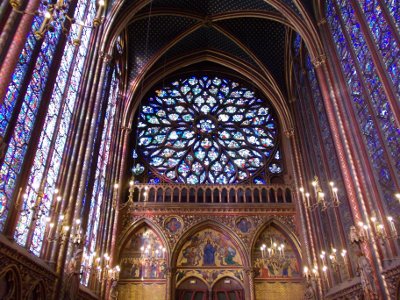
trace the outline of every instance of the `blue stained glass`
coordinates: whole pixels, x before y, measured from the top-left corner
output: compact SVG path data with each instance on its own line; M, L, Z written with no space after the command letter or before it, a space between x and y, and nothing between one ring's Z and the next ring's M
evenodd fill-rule
M389 12L393 20L396 25L398 31L400 31L400 5L399 0L382 0L385 2Z
M384 154L384 148L381 142L378 138L378 129L372 120L374 113L369 110L367 99L364 99L363 87L356 68L356 63L353 59L340 24L340 18L338 15L333 1L329 0L327 8L328 23L331 29L332 34L340 59L346 81L348 84L350 96L353 100L353 106L356 113L356 117L361 129L369 155L372 158L371 163L375 170L382 170L378 175L380 185L383 191L393 188L393 180L390 175L387 161ZM356 57L358 58L357 62L363 72L368 90L364 93L371 95L372 106L378 113L379 111L388 117L385 119L377 118L378 123L381 127L383 134L387 141L392 156L398 161L399 138L399 132L395 130L392 113L387 104L387 100L379 78L375 73L375 68L372 64L372 60L367 46L359 29L359 26L355 19L354 12L352 8L348 2L342 1L341 11L345 25L345 29L349 32Z
M77 48L70 43L67 44L62 59L52 97L49 104L48 112L45 118L44 129L41 134L38 147L29 178L23 206L27 208L24 217L19 220L15 235L17 243L24 245L33 215L31 210L33 203L37 203L37 217L36 222L33 226L32 243L26 246L36 255L40 255L42 243L46 226L46 219L50 212L56 180L61 164L61 159L67 136L68 129L77 95L77 85L80 80L89 42L91 28L85 28L81 40L81 47ZM35 70L25 98L30 105L29 109L23 106L20 113L25 113L31 124L25 128L26 133L31 130L44 86L48 73L48 65L50 64L61 29L58 27L56 33L49 33L43 42L42 51L38 57ZM88 12L87 16L93 17L95 12L95 4L94 0L90 5L85 1L79 1L74 18L81 20L84 15L78 15L84 11ZM77 35L78 28L73 24L71 31L72 36ZM36 201L41 193L40 201ZM70 79L70 85L65 84Z
M365 81L368 89L367 94L371 95L371 103L375 114L379 114L380 109L384 108L387 113L377 120L389 149L389 153L393 158L394 161L400 161L400 152L397 150L400 149L400 129L396 127L393 114L391 110L387 105L388 101L383 86L374 66L371 54L365 41L363 34L359 31L360 26L356 19L353 9L349 2L343 2L340 8L341 8L344 22L348 31L356 29L356 33L350 35L355 53L358 58L358 63L364 74ZM400 169L396 170L400 173Z
M159 172L157 176L164 176L172 181L192 184L201 183L214 183L223 184L234 183L249 179L257 170L268 165L273 158L269 155L264 155L266 148L273 148L277 140L276 122L267 103L256 97L253 91L249 90L237 83L229 80L206 76L194 77L176 81L162 90L155 91L157 102L153 102L154 96L149 98L138 115L138 128L139 146L144 146L142 153L147 162ZM168 134L161 138L152 130L155 118ZM260 136L268 136L268 141L261 141ZM176 105L178 98L181 105ZM153 109L148 109L150 102ZM191 95L197 95L192 100ZM217 99L212 95L219 95ZM160 110L165 113L159 115Z
M382 56L384 62L387 69L387 73L392 81L397 94L397 99L400 105L400 78L399 74L400 66L399 62L400 50L392 31L393 31L385 16L381 6L377 0L361 0L357 2L364 14L375 42ZM366 62L369 73L372 73L373 65L368 61Z
M48 60L48 53L54 53L59 34L61 33L61 27L59 24L55 29L54 33L48 33L46 38L47 42L43 42L41 51L37 59L33 72L31 80L28 86L20 112L17 118L17 123L14 131L11 137L5 157L5 161L1 168L1 177L5 177L7 181L0 182L0 190L5 191L0 195L5 196L0 201L5 204L11 199L15 186L15 181L8 180L9 176L16 178L20 171L30 138L38 110L44 88L47 81L49 64L52 62ZM27 214L25 228L22 232L17 229L15 237L18 243L23 244L27 236L27 231L32 215L31 207L27 207ZM2 228L8 211L4 210L0 212L0 231Z
M16 105L16 101L19 95L21 86L24 79L26 75L27 70L31 60L33 48L34 48L37 42L36 38L34 37L34 33L38 30L44 18L40 16L35 16L33 21L31 30L28 35L27 40L20 54L19 59L12 76L12 80L8 88L4 101L0 107L0 135L4 136L6 131L15 106ZM44 10L45 8L42 2L39 6L39 10ZM1 216L2 212L0 208L0 228L1 226Z

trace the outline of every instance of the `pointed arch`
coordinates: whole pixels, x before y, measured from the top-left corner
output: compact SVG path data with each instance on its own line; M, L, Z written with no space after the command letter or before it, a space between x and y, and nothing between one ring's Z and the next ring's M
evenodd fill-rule
M147 226L156 233L156 234L161 240L166 249L167 254L167 261L171 256L171 250L168 243L167 239L160 227L147 218L144 217L132 223L129 228L125 231L120 240L120 242L118 246L117 257L116 261L119 261L121 253L124 249L127 243L133 234L138 230L144 226Z
M290 112L290 110L282 94L276 92L269 82L265 80L264 76L260 73L253 70L249 70L248 65L235 59L217 51L202 51L190 55L181 57L171 61L165 66L165 73L161 72L154 72L150 74L140 91L136 90L131 87L132 94L126 96L130 99L123 117L123 126L129 126L133 122L135 113L139 105L140 101L152 87L164 77L172 74L185 66L192 65L201 62L207 61L222 65L239 73L244 75L249 80L268 98L276 112L283 132L289 131L294 126L294 122ZM139 86L138 81L135 86Z
M243 287L243 292L245 289L244 283L239 280L236 278L229 276L225 276L220 278L214 282L213 283L211 287L212 291L213 290L215 286L223 280L230 279L228 280L233 280L239 284L242 289Z
M6 299L13 299L18 300L22 299L21 296L22 285L21 276L17 267L17 266L13 265L9 265L4 268L4 269L0 271L0 285L1 285L5 284L7 289L11 289L11 291L9 291L4 295L0 294L0 297L4 297ZM0 291L5 292L1 287Z
M171 267L175 268L177 265L179 255L183 247L190 237L196 233L209 228L229 237L231 242L232 242L239 252L239 254L245 268L250 266L249 254L245 246L239 236L231 229L225 225L220 223L213 220L206 220L194 225L187 230L184 235L180 238L178 242L172 250L171 257Z
M251 243L251 252L250 254L251 258L250 258L252 265L254 262L254 251L253 251L260 236L267 228L272 226L273 227L283 234L291 244L293 248L296 252L297 253L300 260L302 259L302 254L300 242L298 238L294 232L285 224L278 219L274 217L272 217L260 227L257 229L253 237L253 239Z
M48 299L48 295L46 295L46 291L45 286L43 281L39 281L35 284L32 284L32 286L27 292L24 298L24 299L31 300L44 300Z
M210 286L208 282L207 284L207 281L199 275L195 274L191 274L191 276L182 278L177 281L176 284L176 289L178 290L182 285L185 281L188 281L192 279L193 278L200 280L207 288L209 291L211 287Z

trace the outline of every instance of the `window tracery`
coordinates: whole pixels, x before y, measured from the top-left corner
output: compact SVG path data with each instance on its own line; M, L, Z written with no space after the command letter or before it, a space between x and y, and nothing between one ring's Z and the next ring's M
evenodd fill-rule
M265 183L264 179L259 177L254 178L265 166L269 175L283 173L281 153L278 149L279 141L278 137L279 133L278 125L270 107L265 101L257 97L253 91L236 82L224 78L204 76L193 76L172 82L170 86L157 90L142 107L139 115L138 126L138 143L141 153L147 162L152 171L172 182L192 184L231 184L253 179L255 183Z
M348 85L348 89L357 120L364 138L367 151L371 158L371 163L376 171L383 195L388 203L395 201L390 190L394 190L395 174L390 170L391 160L393 160L394 172L400 173L399 142L400 132L395 123L393 113L389 105L387 97L382 85L381 79L377 73L373 59L358 21L351 3L347 1L341 1L327 0L327 18L345 79ZM370 4L374 1L365 1Z
M28 183L21 200L23 202L22 209L15 232L15 238L18 243L28 248L36 255L40 255L47 220L53 201L53 195L64 149L77 95L92 28L87 27L83 28L80 47L73 46L72 40L78 36L79 25L74 24L71 28L70 35L71 41L66 44L52 95L49 104L43 127L29 176ZM41 16L35 16L34 21L7 92L4 104L0 109L1 129L1 134L5 134L12 114L17 118L15 127L9 143L1 173L0 194L1 201L0 214L0 228L2 227L7 216L7 206L14 192L16 183L34 127L40 104L48 78L50 66L61 35L62 28L61 24L56 23L54 32L48 31L43 40L39 54L34 58L33 49L38 46L33 33L39 28L41 21ZM79 1L75 10L75 16L76 20L82 20L86 17L93 18L96 10L95 1L88 3L84 1ZM16 110L18 97L23 84L27 79L31 80L27 84L27 90L21 102L21 110ZM34 59L34 69L31 75L27 73L31 58ZM63 2L68 6L69 2ZM25 77L29 75L30 79Z

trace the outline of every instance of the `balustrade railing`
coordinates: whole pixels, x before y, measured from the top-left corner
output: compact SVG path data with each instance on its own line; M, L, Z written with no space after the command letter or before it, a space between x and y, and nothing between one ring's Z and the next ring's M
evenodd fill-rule
M155 184L135 184L130 189L130 193L133 202L166 203L292 203L293 199L293 195L291 186L282 184L262 185L193 185Z

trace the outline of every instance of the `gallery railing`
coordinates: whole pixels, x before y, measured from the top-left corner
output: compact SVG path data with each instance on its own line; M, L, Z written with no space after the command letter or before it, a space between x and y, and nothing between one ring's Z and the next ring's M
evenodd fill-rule
M267 186L263 185L193 185L153 184L135 184L130 187L130 195L131 201L136 202L167 203L292 203L293 199L293 194L291 186L282 184L272 184Z

